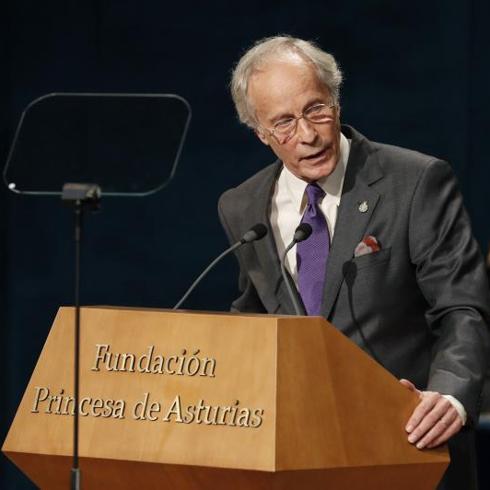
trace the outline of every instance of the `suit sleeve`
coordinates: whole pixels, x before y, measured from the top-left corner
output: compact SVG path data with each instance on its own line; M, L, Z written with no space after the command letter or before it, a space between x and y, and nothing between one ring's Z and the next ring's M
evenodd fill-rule
M489 350L489 292L486 274L480 250L472 235L469 218L464 208L454 175L449 165L442 161L432 161L423 172L414 193L410 214L409 236L411 259L416 268L417 281L429 305L426 316L430 328L436 339L434 345L427 389L456 397L464 406L472 423L477 420L482 386Z
M238 287L240 295L237 299L232 302L230 309L231 312L254 313L265 313L267 312L254 286L247 273L246 269L242 263L238 254L238 250L235 253L239 263L239 272ZM229 240L230 244L236 243L241 235L240 232L234 235L226 217L226 206L224 203L224 196L222 196L218 203L218 212L221 223Z

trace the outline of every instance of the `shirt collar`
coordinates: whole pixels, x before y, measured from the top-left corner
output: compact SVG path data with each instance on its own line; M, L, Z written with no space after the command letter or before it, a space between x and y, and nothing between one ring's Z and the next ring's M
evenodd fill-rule
M332 200L338 205L340 202L347 163L348 161L350 149L350 141L341 132L340 139L340 153L339 160L335 169L330 175L316 182ZM307 182L295 176L287 167L283 166L284 177L287 191L292 202L296 209L300 212L305 204L304 196Z

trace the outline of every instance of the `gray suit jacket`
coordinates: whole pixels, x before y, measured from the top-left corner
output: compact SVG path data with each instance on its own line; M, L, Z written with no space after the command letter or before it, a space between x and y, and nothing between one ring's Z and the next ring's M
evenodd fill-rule
M452 395L464 404L471 423L477 420L482 384L489 348L488 321L490 317L490 302L486 274L479 248L472 236L470 225L452 170L446 162L412 151L370 141L347 125L341 130L352 142L338 215L327 268L322 313L329 321L397 377L410 379L417 387ZM239 311L295 314L280 272L280 264L273 236L270 232L264 239L237 251L240 268L239 286L242 293L231 308ZM237 187L224 193L219 202L220 219L231 242L237 241L249 227L258 222L269 224L271 198L282 163L277 161ZM382 248L378 252L354 258L354 248L367 235L375 236ZM358 205L365 200L369 210L361 212Z

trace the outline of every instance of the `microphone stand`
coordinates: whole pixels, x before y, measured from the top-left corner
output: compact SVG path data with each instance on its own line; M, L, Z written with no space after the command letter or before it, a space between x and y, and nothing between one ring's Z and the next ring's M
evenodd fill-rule
M195 288L214 266L230 253L243 245L249 243L262 239L268 232L266 226L261 223L257 223L244 234L241 239L232 245L223 252L209 264L207 268L203 271L173 308L173 310L177 310L184 302Z
M293 291L290 279L287 273L285 264L287 255L292 248L298 243L308 239L312 233L312 228L310 224L306 223L301 223L296 229L292 241L286 248L282 256L280 263L282 276L287 288L288 293L294 308L296 316L303 316L307 314L300 305L297 299L297 295Z
M80 490L81 475L79 465L79 402L80 392L79 388L80 384L80 282L81 274L80 274L82 231L83 218L84 212L87 208L94 210L98 209L100 201L101 190L96 184L64 184L62 192L62 201L71 205L74 207L75 226L74 234L75 244L75 311L74 347L74 414L73 437L73 460L71 472L71 490Z
M231 252L243 245L243 244L247 242L238 241L223 252L215 259L212 262L198 277L192 284L184 295L172 309L175 310L179 309L180 307L185 301L202 279L219 261Z
M286 257L288 253L293 247L298 242L294 238L293 240L284 251L280 264L281 266L281 272L282 276L287 288L291 301L292 301L296 316L301 316L305 315L297 299L296 295L293 291L285 266Z

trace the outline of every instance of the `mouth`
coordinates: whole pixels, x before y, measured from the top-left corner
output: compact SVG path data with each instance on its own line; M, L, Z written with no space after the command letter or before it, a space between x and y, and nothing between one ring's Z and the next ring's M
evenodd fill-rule
M328 145L319 151L310 155L301 158L301 160L312 162L317 162L315 161L323 160L331 149L331 145Z

